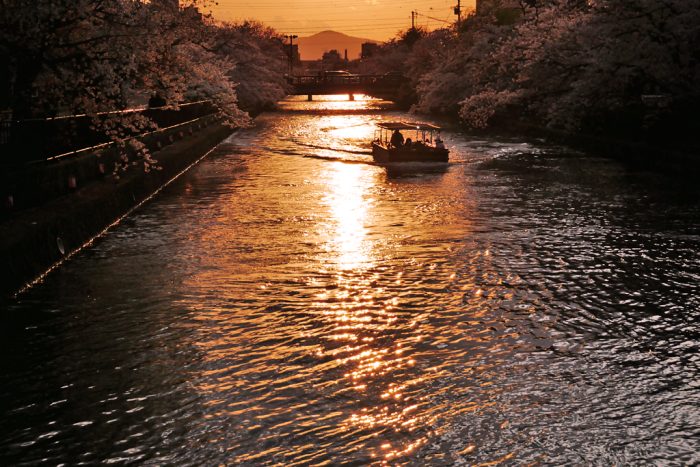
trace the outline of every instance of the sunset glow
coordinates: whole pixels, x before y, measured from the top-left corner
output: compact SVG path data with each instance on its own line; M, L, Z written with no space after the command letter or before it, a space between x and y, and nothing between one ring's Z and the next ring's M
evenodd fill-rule
M408 29L411 25L411 11L415 10L419 12L416 25L432 30L454 22L456 18L453 11L456 0L411 0L407 1L393 0L352 0L343 2L315 0L299 0L279 3L269 0L253 1L221 0L217 4L210 7L215 18L226 21L250 19L259 20L285 34L296 34L302 37L311 35L326 30L332 30L353 36L383 41L395 36L398 31ZM463 12L468 12L474 9L474 0L467 0L462 3Z
M700 465L700 359L700 185L699 48L700 1L656 0L9 0L0 2L0 290L1 316L0 465L206 465L303 466Z

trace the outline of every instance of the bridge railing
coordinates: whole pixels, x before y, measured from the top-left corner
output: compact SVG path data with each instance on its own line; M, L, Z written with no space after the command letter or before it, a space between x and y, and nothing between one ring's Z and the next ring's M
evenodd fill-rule
M47 160L57 155L71 152L109 142L109 137L94 128L94 116L82 115L71 115L62 117L11 121L7 120L0 121L0 164L18 164L37 161ZM140 114L148 118L161 128L169 127L217 112L211 101L200 101L181 105L177 107L171 106L152 108L139 108L98 114L97 118L106 118L118 114Z
M402 81L393 76L377 75L297 75L295 76L287 76L288 83L295 86L303 86L316 85L320 86L327 85L338 85L361 84L365 85L392 84Z

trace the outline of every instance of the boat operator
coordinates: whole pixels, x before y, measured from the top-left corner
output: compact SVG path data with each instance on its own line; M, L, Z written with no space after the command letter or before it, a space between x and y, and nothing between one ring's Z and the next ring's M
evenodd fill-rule
M393 133L391 137L390 142L394 147L400 147L402 146L404 142L404 138L400 131L398 129L393 131Z

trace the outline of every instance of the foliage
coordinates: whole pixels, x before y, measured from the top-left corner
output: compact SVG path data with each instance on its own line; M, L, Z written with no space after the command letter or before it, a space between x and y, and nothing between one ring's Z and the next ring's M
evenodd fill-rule
M409 46L396 40L379 49L381 56L373 58L373 65L386 68L397 67L411 79L416 91L417 110L459 115L467 126L483 127L508 119L524 120L539 125L573 131L614 131L631 134L642 131L669 119L676 110L689 102L700 102L700 47L700 0L529 0L519 2L521 13L499 10L497 1L492 2L495 6L465 20L459 32L444 30L428 34ZM672 102L653 108L646 104L648 95L661 96L655 102Z
M387 73L407 77L409 81L408 86L404 85L399 91L401 102L411 104L416 100L416 89L422 76L431 71L444 56L444 52L447 48L447 44L451 41L451 35L447 30L443 30L430 33L420 28L412 28L400 33L398 38L381 45L371 57L362 61L361 70L364 73L381 75Z
M282 37L274 30L254 21L245 21L241 23L225 23L210 27L210 43L208 48L220 56L228 58L234 65L228 68L227 75L233 82L237 83L237 93L240 106L250 112L257 112L271 108L287 94L288 84L284 77L287 70L287 58Z
M246 108L260 108L278 100L284 93L283 68L279 38L270 30L258 24L218 25L198 10L207 0L180 1L179 4L164 0L4 0L0 12L0 110L10 109L15 120L59 115L82 114L92 115L95 127L121 146L134 145L147 170L154 164L145 149L127 136L156 127L153 123L139 113L113 112L145 103L149 96L156 92L170 105L197 100L211 100L231 125L246 125L250 117L239 108L238 88ZM124 154L134 152L125 147Z

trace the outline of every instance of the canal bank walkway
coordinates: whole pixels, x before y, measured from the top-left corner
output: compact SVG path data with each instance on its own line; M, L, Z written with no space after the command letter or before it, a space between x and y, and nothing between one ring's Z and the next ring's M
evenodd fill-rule
M0 261L4 266L0 273L0 297L8 297L38 278L48 270L68 257L123 216L139 205L201 158L233 131L216 116L209 116L160 131L146 137L145 143L151 146L159 168L146 173L141 165L131 166L117 178L112 174L114 165L119 160L116 152L110 157L91 152L57 163L46 163L40 167L32 166L32 171L16 170L13 183L28 186L23 191L40 199L34 201L35 205L20 210L7 205L0 221ZM14 203L22 201L13 197L9 201Z

